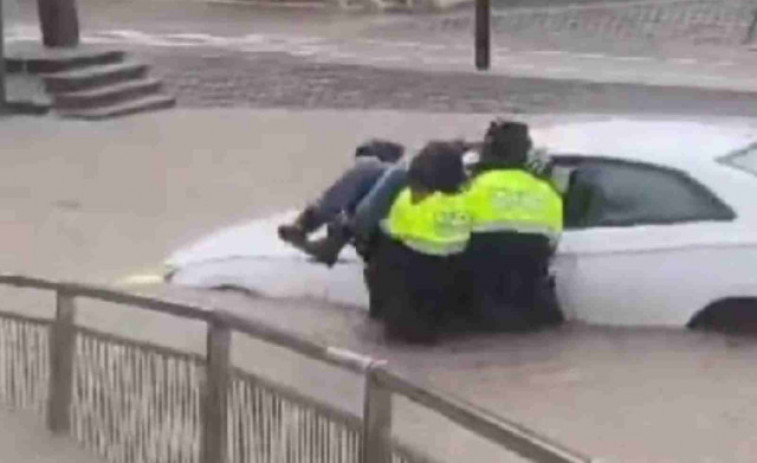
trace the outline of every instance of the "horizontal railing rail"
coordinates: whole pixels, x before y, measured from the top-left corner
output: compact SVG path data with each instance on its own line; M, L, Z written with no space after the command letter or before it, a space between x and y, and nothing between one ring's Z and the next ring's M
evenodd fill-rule
M581 455L520 425L447 394L437 391L430 386L414 383L383 367L378 367L374 371L376 381L382 386L430 409L469 430L531 460L546 463L582 462L591 461L589 457Z
M115 421L135 430L129 439L150 441L136 448L160 462L167 452L180 452L187 461L202 463L241 462L255 454L258 458L289 462L340 461L362 463L385 463L408 460L419 454L409 447L398 448L391 436L393 395L404 397L447 418L458 425L536 463L587 463L592 459L556 443L527 428L430 387L409 380L387 368L386 363L347 350L326 346L264 323L206 307L124 292L109 288L17 275L1 274L0 285L55 292L57 313L52 321L0 312L0 318L49 327L48 353L40 351L34 367L49 369L46 412L49 430L58 433L72 433L72 414L78 434L85 434L109 455L107 439L116 440ZM312 398L296 390L233 366L230 359L231 335L233 331L365 377L363 419ZM83 298L124 305L207 323L206 355L189 354L151 345L141 350L143 343L76 325L76 298ZM154 396L157 409L149 412L173 433L171 443L158 443L136 424L133 415L147 399L139 394ZM131 446L112 459L129 463L137 458ZM155 390L154 378L162 378L166 389ZM82 419L100 423L84 430ZM108 387L120 390L117 398L109 397ZM129 371L118 373L118 362ZM178 442L190 442L177 451ZM199 364L203 379L196 379ZM199 440L199 447L194 449L192 441ZM409 463L421 463L419 456Z

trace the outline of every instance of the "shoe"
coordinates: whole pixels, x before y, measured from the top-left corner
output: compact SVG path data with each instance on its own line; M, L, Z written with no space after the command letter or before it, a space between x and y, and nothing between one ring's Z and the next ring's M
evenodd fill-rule
M336 262L341 251L349 243L349 235L344 228L337 226L329 226L328 234L323 238L310 242L306 242L304 249L306 253L313 257L316 262L321 263L331 268Z
M301 227L296 224L286 224L278 227L278 235L280 239L299 248L306 241L307 237L305 230Z
M315 214L312 208L308 207L298 215L294 222L290 224L285 224L278 227L277 231L280 239L302 250L306 246L308 234L316 230L320 225L316 219Z

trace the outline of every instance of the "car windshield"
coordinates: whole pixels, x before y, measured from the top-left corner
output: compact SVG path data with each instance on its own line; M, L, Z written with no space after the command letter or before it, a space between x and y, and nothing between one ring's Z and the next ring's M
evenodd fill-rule
M722 161L726 164L745 171L757 176L757 143L752 145L748 148L733 155L727 157Z

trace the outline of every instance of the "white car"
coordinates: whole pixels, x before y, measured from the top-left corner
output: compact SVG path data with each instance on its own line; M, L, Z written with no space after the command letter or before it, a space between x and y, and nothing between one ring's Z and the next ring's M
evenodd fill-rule
M750 314L757 321L757 128L746 125L707 125L691 122L612 120L565 124L532 130L536 145L546 148L556 161L555 176L566 188L566 226L554 263L559 301L566 318L602 325L654 325L679 326L730 321L744 323ZM207 287L238 287L276 297L313 297L367 308L368 297L362 278L361 263L353 252L346 252L341 263L330 270L313 263L277 239L276 226L296 214L292 211L223 231L173 255L167 263L172 270L171 283Z

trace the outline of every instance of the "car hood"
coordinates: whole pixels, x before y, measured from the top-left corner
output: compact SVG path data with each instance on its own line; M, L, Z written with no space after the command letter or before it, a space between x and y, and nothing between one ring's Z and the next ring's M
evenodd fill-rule
M341 304L368 308L368 295L362 278L362 262L350 246L344 250L337 265L330 269L322 265L310 261L303 253L279 240L276 231L278 225L289 222L296 216L297 211L288 211L283 213L259 219L223 230L174 253L164 262L170 270L170 283L180 285L207 288L232 287L275 298L308 298Z

